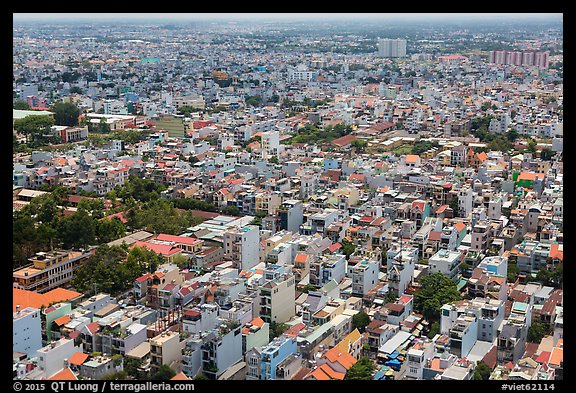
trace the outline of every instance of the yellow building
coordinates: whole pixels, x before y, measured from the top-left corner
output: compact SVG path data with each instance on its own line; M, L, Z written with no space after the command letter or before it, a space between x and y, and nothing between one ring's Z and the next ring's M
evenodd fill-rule
M33 257L28 259L31 264L24 267L13 272L13 286L16 288L43 293L66 284L73 278L73 271L89 257L92 255L92 252L85 253L77 251L62 251L39 252Z

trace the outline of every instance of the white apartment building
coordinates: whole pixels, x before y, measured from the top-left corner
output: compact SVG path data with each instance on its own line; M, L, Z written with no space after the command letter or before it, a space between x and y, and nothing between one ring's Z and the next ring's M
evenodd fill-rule
M284 273L284 268L279 265L268 265L264 272L265 283L259 286L260 306L260 317L266 322L284 323L290 320L296 314L295 297L295 279L293 274Z
M225 255L233 260L233 267L241 270L245 270L253 267L259 263L260 237L259 226L247 225L242 227L235 227L229 229L223 233L223 242Z
M453 251L442 249L429 258L429 263L428 263L431 274L437 273L441 273L451 278L455 277L458 271L458 268L462 260L462 253L458 251Z
M261 137L261 150L262 159L266 160L270 157L274 156L278 156L279 151L280 147L280 135L279 131L265 131L267 132L262 132Z
M42 334L40 309L29 307L20 310L20 306L16 306L16 310L13 314L13 352L19 352L26 353L29 358L34 356L39 349L42 348Z
M378 276L380 261L376 259L364 259L349 268L348 276L352 279L352 295L363 296L367 294L378 282Z
M36 354L39 369L43 371L43 375L45 378L49 378L66 367L66 361L70 359L75 352L83 352L82 345L77 348L74 344L74 340L62 337L62 338L53 342L37 350Z

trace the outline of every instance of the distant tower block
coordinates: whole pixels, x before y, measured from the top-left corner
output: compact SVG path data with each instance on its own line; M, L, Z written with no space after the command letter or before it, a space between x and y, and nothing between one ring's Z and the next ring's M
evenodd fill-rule
M405 57L406 53L407 41L404 39L378 39L378 45L377 43L378 51L378 56L382 57L391 58Z

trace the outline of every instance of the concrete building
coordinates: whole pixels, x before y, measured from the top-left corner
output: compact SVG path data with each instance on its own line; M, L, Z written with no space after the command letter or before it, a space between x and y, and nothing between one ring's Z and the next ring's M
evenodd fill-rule
M278 265L268 265L264 271L264 275L265 283L259 287L260 307L260 316L265 322L272 323L270 322L283 323L289 321L295 314L296 310L295 303L295 279L293 274L285 273L283 267Z
M155 373L163 365L170 365L174 362L182 360L182 346L180 343L180 335L178 332L170 331L166 331L150 339L150 358L151 374Z
M13 285L17 288L43 293L55 288L63 286L72 279L74 270L83 263L86 259L92 255L92 252L87 252L60 250L49 252L37 252L34 257L29 258L30 265L17 270L13 272Z
M75 352L83 352L81 344L79 348L74 345L74 340L66 338L61 338L60 340L54 341L43 347L37 350L36 355L38 362L38 367L42 371L45 378L49 378L67 366L66 362L70 359Z
M296 337L279 336L262 348L261 352L260 373L259 380L273 380L277 379L277 369L278 365L291 355L297 354L297 342Z
M237 269L244 270L251 268L259 263L260 237L259 227L254 225L248 225L241 227L231 228L223 233L223 239L224 251L227 257L231 258L233 262L233 267Z
M41 316L39 308L27 307L21 310L19 305L16 310L13 314L13 323L12 327L13 335L13 352L21 352L26 353L29 358L33 357L42 346L42 339Z
M431 257L430 258L428 263L431 274L437 273L441 273L451 278L454 278L458 272L459 266L463 259L463 254L458 251L442 250L444 249L440 250Z
M403 39L391 39L385 38L383 39L378 39L377 48L378 46L378 56L387 58L391 58L406 57L407 40Z
M220 319L219 325L203 337L202 352L202 371L210 379L217 379L230 367L242 359L242 336L241 332L242 328L241 324L236 321Z
M303 205L301 201L297 200L285 200L277 211L278 216L279 228L281 230L287 230L294 233L298 233L300 228L303 222Z
M376 259L364 259L352 266L350 266L347 274L352 280L352 295L363 297L365 295L379 283L378 277L380 261Z

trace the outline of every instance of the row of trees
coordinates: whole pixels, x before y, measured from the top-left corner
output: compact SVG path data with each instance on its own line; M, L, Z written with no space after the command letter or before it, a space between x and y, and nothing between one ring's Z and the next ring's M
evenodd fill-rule
M328 125L320 129L315 123L305 124L305 126L297 131L299 133L290 139L290 143L301 143L316 144L324 142L328 142L349 134L353 131L351 125L346 125L342 123L334 125Z

